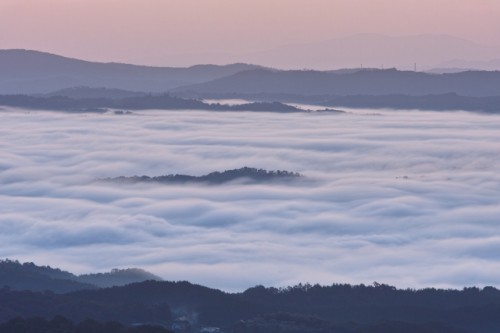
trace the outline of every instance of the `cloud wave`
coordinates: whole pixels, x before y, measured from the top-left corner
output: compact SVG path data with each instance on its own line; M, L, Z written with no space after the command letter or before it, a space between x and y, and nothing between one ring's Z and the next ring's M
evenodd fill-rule
M484 285L500 285L500 230L498 226L500 211L500 117L457 112L382 111L375 115L369 110L343 114L282 114L241 112L147 111L125 116L109 114L71 114L3 109L0 136L0 256L61 267L79 273L122 267L139 266L168 279L182 279L228 290L240 290L259 283L278 286L301 282L322 283L344 282L359 283L383 282L402 287ZM308 176L308 181L285 184L230 184L218 186L137 184L121 185L95 182L99 178L138 175L156 176L173 173L200 175L244 166L295 171Z

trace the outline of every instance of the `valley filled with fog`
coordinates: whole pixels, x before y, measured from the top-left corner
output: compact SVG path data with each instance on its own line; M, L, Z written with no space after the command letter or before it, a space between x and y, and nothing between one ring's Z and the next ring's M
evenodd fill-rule
M363 110L341 113L271 113L184 111L141 111L130 114L57 113L3 108L0 114L0 257L55 266L78 273L105 271L112 268L141 267L168 280L185 280L227 290L242 290L253 285L282 286L298 283L386 283L400 287L451 287L497 285L500 278L500 231L498 224L500 211L500 116L457 112L438 112ZM287 182L250 184L236 182L217 185L189 184L109 184L96 180L121 176L183 174L198 176L245 166L270 170L285 170L302 174L302 179Z

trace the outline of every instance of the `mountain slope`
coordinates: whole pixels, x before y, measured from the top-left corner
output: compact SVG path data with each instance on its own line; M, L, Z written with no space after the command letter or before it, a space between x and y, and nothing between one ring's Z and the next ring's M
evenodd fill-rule
M475 96L479 97L500 95L500 71L489 72L483 71L473 71L445 74L431 74L422 72L400 71L393 69L382 70L370 69L347 72L291 71L274 71L262 69L258 69L237 73L233 75L207 82L183 87L171 90L173 93L194 92L202 94L206 97L212 94L258 94L264 93L274 94L316 95L321 94L338 95L386 95L397 94L415 96L421 95L453 93L465 96Z
M106 273L99 273L80 275L79 276L65 271L47 266L38 266L32 263L19 263L18 261L6 260L0 260L0 287L5 286L14 290L23 290L42 291L49 290L58 293L62 293L79 290L116 286L121 286L132 283L150 280L163 280L159 277L141 269L114 269L110 272Z
M41 291L50 290L54 292L61 293L77 290L86 289L92 289L97 287L90 284L78 281L76 276L68 272L46 266L38 266L32 263L20 263L16 261L2 260L0 263L0 286L5 286L14 290L24 290Z
M152 67L112 63L101 63L79 60L37 51L15 49L17 50L0 50L0 94L22 94L45 93L67 88L83 86L96 87L103 87L135 91L152 92L162 92L183 85L197 83L215 79L236 73L240 71L257 68L257 66L242 64L235 64L223 66L209 65L199 65L186 68Z

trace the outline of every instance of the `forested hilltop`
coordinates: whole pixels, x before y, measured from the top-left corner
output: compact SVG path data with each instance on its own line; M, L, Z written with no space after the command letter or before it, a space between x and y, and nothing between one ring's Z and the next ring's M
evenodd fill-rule
M455 333L462 332L498 332L500 328L500 291L492 287L479 288L471 287L460 290L427 288L418 290L397 288L383 284L360 285L334 284L327 286L304 284L283 288L269 288L257 286L238 293L229 293L186 282L148 281L118 287L85 289L64 293L54 293L50 291L15 290L4 282L4 287L0 291L0 322L5 323L18 317L27 318L41 317L50 320L56 316L62 316L76 325L89 319L101 322L115 321L126 327L139 323L155 324L171 329L180 320L188 324L192 333L205 327L216 327L225 332L270 332L342 332L346 333L435 332ZM67 274L56 271L55 277ZM2 276L9 275L3 271ZM33 267L27 267L33 272Z
M217 171L201 176L197 176L178 174L171 174L167 175L150 177L151 176L130 176L132 177L121 176L114 178L108 178L101 180L105 182L130 184L138 183L179 184L199 183L204 184L221 184L235 181L255 183L277 181L282 181L298 179L303 177L301 174L284 170L269 171L267 170L248 167L241 167L243 168L227 170L221 172Z
M69 272L47 266L38 266L33 263L19 263L21 262L5 259L7 260L0 260L0 286L7 286L12 290L21 290L42 291L49 290L53 292L60 293L84 289L94 289L102 287L107 287L124 285L136 282L151 280L162 280L161 278L144 270L135 268L121 269L114 269L106 273L100 273L76 275Z

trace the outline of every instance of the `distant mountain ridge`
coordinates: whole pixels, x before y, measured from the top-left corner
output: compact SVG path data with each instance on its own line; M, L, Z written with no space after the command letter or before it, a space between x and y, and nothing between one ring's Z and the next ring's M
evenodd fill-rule
M400 69L413 69L415 62L419 69L428 69L455 59L462 59L476 62L476 69L485 70L500 69L500 67L482 66L481 61L488 61L500 58L500 45L484 45L453 36L440 34L426 34L393 36L371 33L361 33L348 36L310 43L299 43L281 46L269 50L251 53L239 57L243 61L281 69L298 69L303 68L319 70L326 70L343 68L362 67L388 68L393 67ZM230 58L226 61L234 60Z
M110 63L98 63L68 58L41 52L24 50L0 50L0 105L34 109L60 110L65 111L104 112L106 108L138 110L146 109L185 110L190 109L228 111L253 111L298 112L298 109L284 103L299 103L323 105L329 107L343 106L350 107L440 110L460 110L490 112L498 112L498 99L500 95L500 71L463 71L459 68L439 68L429 72L368 68L351 68L326 71L304 70L278 70L247 64L217 65L198 65L187 68L152 67ZM217 99L222 97L246 99L256 103L235 106L202 103L199 99ZM455 40L456 45L470 45L460 40ZM360 41L371 36L358 36ZM421 36L414 40L427 40ZM440 42L440 38L434 38L434 42ZM493 67L497 61L490 61Z
M11 50L0 50L0 94L28 94L47 93L62 89L81 86L103 87L143 92L164 92L175 87L207 81L233 74L243 70L259 68L259 66L244 64L233 64L220 66L216 65L198 65L186 68L160 67L153 67L113 63L100 63L74 59L43 52L28 50L13 49Z
M252 94L266 93L271 94L285 94L308 95L328 94L340 96L351 95L383 95L398 94L412 96L453 93L464 96L486 97L500 95L500 72L473 71L445 74L431 74L423 72L401 71L394 69L378 70L374 69L345 72L295 71L273 71L265 69L256 69L237 73L230 76L203 83L172 89L173 93L193 92L204 94Z
M144 270L135 268L123 269L114 269L110 272L106 273L101 273L77 275L48 266L38 266L33 263L20 263L16 261L5 259L7 260L0 260L0 287L6 286L14 290L24 290L43 291L48 290L61 293L73 291L77 290L101 288L115 286L120 286L132 283L153 280L161 281L161 278Z
M184 66L195 63L206 62L221 64L225 63L242 62L257 64L263 66L288 70L293 69L303 69L326 70L358 67L389 68L393 67L406 70L413 69L416 62L418 70L427 70L457 59L469 62L474 61L476 70L500 70L498 66L494 67L486 62L500 58L500 45L486 45L450 35L441 34L389 35L370 33L357 34L311 42L301 42L273 47L265 50L236 54L223 53L209 54L177 54L165 55L162 62L180 66Z

